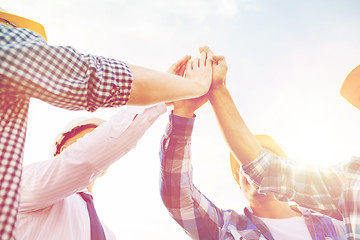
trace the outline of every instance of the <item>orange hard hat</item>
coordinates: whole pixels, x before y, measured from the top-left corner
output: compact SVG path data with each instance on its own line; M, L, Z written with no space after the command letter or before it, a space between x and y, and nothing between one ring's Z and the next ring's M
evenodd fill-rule
M0 8L0 18L5 20L8 24L14 26L14 27L25 28L35 32L39 34L45 38L45 40L47 40L45 30L43 26L41 24L26 18L21 17L7 12Z
M274 155L284 157L286 157L286 155L279 145L276 143L274 139L267 135L255 135L255 137L262 147L264 149L270 152ZM238 172L240 168L240 164L239 163L231 152L230 153L230 161L232 173L235 180L238 184L239 184Z
M354 106L360 109L360 65L357 66L357 67L350 72L344 81L341 88L340 92L341 96L342 96Z

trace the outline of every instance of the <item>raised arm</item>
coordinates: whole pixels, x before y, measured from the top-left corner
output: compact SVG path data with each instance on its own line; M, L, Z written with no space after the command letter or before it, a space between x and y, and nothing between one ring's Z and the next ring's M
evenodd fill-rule
M259 156L261 151L261 146L246 125L239 113L226 86L226 81L227 65L224 57L218 56L214 56L213 71L213 80L211 88L208 94L208 96L225 139L233 154L241 164L247 164ZM213 54L209 48L206 47L201 50L211 55Z
M187 78L164 72L157 71L137 66L130 65L130 69L133 76L132 88L129 100L127 104L130 105L143 105L161 102L167 102L191 98L199 97L207 93L210 87L212 71L211 64L197 66L189 77Z
M92 183L94 179L112 164L136 146L137 142L160 115L166 111L165 103L143 109L136 107L131 107L124 109L115 115L108 121L98 127L93 131L77 141L77 142L68 147L55 157L46 161L34 163L24 167L21 188L21 194L20 211L32 211L44 208L59 200L64 198L83 189Z
M219 239L219 226L223 224L222 217L223 213L195 187L192 180L191 147L191 137L195 118L194 111L204 104L207 100L206 96L194 99L178 101L174 102L174 108L173 112L170 116L170 121L161 142L161 150L160 154L161 166L161 197L171 216L185 231L192 239ZM187 65L187 74L191 74L192 68L191 61ZM172 72L182 75L184 68L179 67L177 71ZM200 63L201 60L195 59L195 64ZM185 57L183 63L186 63L187 59Z
M219 209L196 188L193 183L193 171L191 161L191 135L195 118L186 118L172 114L161 143L161 150L160 154L161 166L161 196L164 204L168 210L171 216L185 231L192 239L219 239L219 233L220 227L224 224L223 219L223 212Z
M225 86L226 74L226 65L223 57L212 57L216 60L213 66L213 83L208 95L221 129L230 148L233 153L242 166L242 169L250 184L254 186L260 193L273 192L277 198L286 201L295 201L303 206L314 209L328 215L335 217L339 217L337 205L341 192L342 183L344 179L334 169L321 169L309 166L287 159L273 156L270 152L264 151L241 117L233 101L229 92ZM205 48L204 51L211 53L211 49Z
M236 157L241 164L246 164L250 162L259 156L262 149L256 139L248 128L237 110L237 109L227 88L222 85L213 88L209 94L209 98L212 106L217 118L220 128L222 131L226 141L232 152Z
M1 66L0 70L1 84L0 93L10 95L37 98L56 106L72 110L83 110L94 111L100 107L114 107L127 104L132 105L147 105L162 102L167 102L187 98L199 97L208 92L211 84L211 65L199 66L190 78L185 78L167 73L127 64L118 60L87 54L81 54L71 47L55 46L48 45L42 37L30 31L27 32L17 28L9 28L8 32L9 36L17 36L12 39L12 47L4 48L0 52Z

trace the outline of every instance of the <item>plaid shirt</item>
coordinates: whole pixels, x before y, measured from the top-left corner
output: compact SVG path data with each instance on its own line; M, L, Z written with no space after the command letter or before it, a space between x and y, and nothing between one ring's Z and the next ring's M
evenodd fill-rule
M292 200L306 207L339 219L344 219L346 235L347 239L360 239L360 157L354 157L347 163L334 167L322 168L318 168L287 159L273 156L264 150L259 157L247 165L243 166L243 170L251 184L261 192L265 193L270 191L275 193L278 199L287 201Z
M191 137L194 122L195 118L184 118L170 114L170 121L162 140L160 156L161 162L161 197L170 214L192 239L202 239L206 240L215 239L237 240L242 239L265 239L272 240L273 238L268 228L262 220L255 216L250 208L244 208L244 214L239 214L233 210L224 210L220 209L215 205L193 185L192 178L192 168L190 155ZM336 239L344 239L344 227L342 222L318 214L314 214L309 211L304 209L302 212L307 226L311 235L313 240Z
M98 108L125 105L129 97L132 80L131 74L127 65L122 62L106 58L80 54L70 47L56 47L47 45L43 37L27 29L12 28L0 24L0 164L0 239L14 239L14 231L19 202L19 185L21 177L23 152L25 140L29 98L34 97L40 99L55 106L72 110L83 110L94 111Z

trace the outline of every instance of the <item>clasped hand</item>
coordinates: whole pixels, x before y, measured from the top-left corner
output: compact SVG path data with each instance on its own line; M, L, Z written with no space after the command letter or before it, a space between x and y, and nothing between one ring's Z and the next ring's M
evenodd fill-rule
M183 76L190 79L194 79L200 77L212 77L212 83L209 92L214 91L219 87L225 86L227 69L228 69L224 56L215 56L209 47L206 46L199 48L200 58L196 58L191 61L191 56L186 56L179 60L175 63L169 68L168 72L176 75ZM208 93L201 97L184 100L181 100L166 104L170 105L174 105L174 114L185 117L193 117L194 112L208 101Z

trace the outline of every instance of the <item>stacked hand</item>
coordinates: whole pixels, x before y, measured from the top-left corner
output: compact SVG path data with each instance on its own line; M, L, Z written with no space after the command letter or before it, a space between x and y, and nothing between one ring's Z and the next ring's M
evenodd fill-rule
M221 85L226 85L226 75L228 67L227 66L226 61L224 56L215 56L209 47L205 46L206 47L202 47L199 49L200 53L201 53L205 52L207 55L212 57L212 83L210 91L211 91L215 88Z
M181 59L175 63L169 68L168 72L174 74L181 76L185 76L187 78L194 78L200 76L207 76L208 74L212 74L212 82L211 87L209 91L214 91L216 87L225 85L226 79L227 67L225 59L223 56L214 56L213 52L207 47L202 47L199 49L200 53L200 58L196 58L192 61L190 56L186 56ZM174 114L185 117L193 117L194 111L198 109L208 101L208 95L206 94L202 96L202 97L184 100L177 101L172 103L174 106Z

